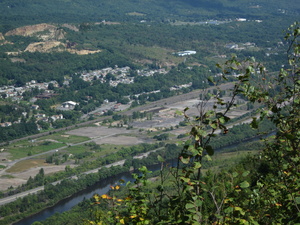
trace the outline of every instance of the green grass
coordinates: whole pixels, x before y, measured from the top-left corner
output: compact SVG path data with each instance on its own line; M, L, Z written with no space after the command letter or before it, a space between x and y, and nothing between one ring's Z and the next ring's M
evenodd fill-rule
M79 145L75 146L71 146L63 150L71 154L76 154L81 153L87 151L91 150L90 149L88 146L82 145Z
M136 56L141 56L141 58L155 59L159 61L166 62L174 63L177 64L183 62L183 58L178 57L172 54L174 51L172 50L159 47L149 47L141 46L137 45L137 46L128 45L125 50Z
M6 178L11 179L16 178L14 176L10 175L3 175L0 177L6 179L4 178L8 179Z
M102 144L100 149L94 149L89 147L89 146L82 144L84 145L71 146L63 150L66 152L70 154L77 154L82 153L88 151L93 153L90 157L86 157L85 160L93 160L96 158L103 157L106 155L107 155L118 152L122 147L123 146L107 144Z
M3 165L0 165L0 169L3 169L7 167Z
M79 143L85 141L90 140L90 138L81 136L71 135L66 134L63 132L58 132L60 133L56 133L46 136L42 137L36 140L42 140L51 139L59 142L66 143L73 143L71 144Z
M41 142L36 142L32 143L27 141L23 141L21 142L15 143L7 147L8 152L11 154L11 160L14 160L29 156L30 155L34 155L39 153L46 152L53 149L59 148L64 146L66 145L62 143L48 142L43 141Z
M13 166L7 170L7 172L16 173L25 171L31 168L43 166L47 165L46 164L44 159L30 159L28 160L24 160L17 163Z

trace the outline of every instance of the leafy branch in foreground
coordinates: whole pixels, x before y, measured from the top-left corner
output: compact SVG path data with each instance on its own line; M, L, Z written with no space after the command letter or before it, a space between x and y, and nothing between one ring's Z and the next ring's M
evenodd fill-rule
M225 102L218 94L213 96L216 101L200 101L198 108L199 112L198 117L192 117L187 114L188 109L184 109L184 118L191 124L190 139L184 143L184 147L178 158L178 167L165 169L164 159L158 157L162 164L160 183L155 189L151 189L150 183L147 179L147 169L143 167L140 175L135 175L136 181L134 186L130 189L128 198L121 202L123 210L110 208L114 217L114 223L100 218L98 223L89 220L89 224L297 224L300 220L300 157L299 153L300 137L300 83L299 74L300 46L299 41L300 31L299 24L296 23L289 28L286 38L289 42L288 55L289 68L281 70L276 79L269 79L265 67L253 59L241 62L234 57L222 66L218 65L223 71L222 79L228 80L228 76L235 76L237 80L234 85L230 101ZM202 164L205 157L208 161L214 153L211 143L219 130L225 134L229 131L226 125L230 118L226 115L235 105L236 97L241 94L245 95L252 102L261 102L264 106L260 113L260 118L268 118L277 126L277 133L271 141L265 141L266 145L258 156L246 160L236 168L217 173L208 172L203 176ZM254 116L251 125L254 128L258 127L258 119ZM254 78L262 82L254 83ZM213 103L210 109L208 103ZM215 82L211 78L209 82Z

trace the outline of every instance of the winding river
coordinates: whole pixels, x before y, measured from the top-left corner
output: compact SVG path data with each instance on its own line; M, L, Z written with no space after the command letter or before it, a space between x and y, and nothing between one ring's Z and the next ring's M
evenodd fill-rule
M132 181L133 181L133 179L130 173L123 173L123 174L115 176L116 177L106 179L99 182L91 186L86 189L79 192L68 198L61 201L55 205L42 211L38 213L21 220L13 225L30 225L36 221L42 221L55 214L56 213L61 213L69 210L74 206L86 199L92 198L92 196L96 193L100 194L101 195L106 193L110 190L110 186L115 184L121 179L125 180L125 182Z
M12 225L30 225L36 221L42 221L55 214L56 213L61 213L70 210L74 206L86 199L92 198L92 196L96 193L101 195L106 193L110 190L110 186L118 183L121 178L126 182L134 180L129 172L117 175L112 178L105 179L77 193L72 196L57 203L57 204L38 213L23 219L17 222ZM160 169L160 165L156 165L148 167L149 170L154 171ZM253 141L261 139L259 137L255 137L247 140L245 142ZM177 160L170 160L169 163L175 166ZM232 144L232 145L224 147L218 150L236 146L238 144ZM269 136L274 134L276 132L272 132L264 137Z

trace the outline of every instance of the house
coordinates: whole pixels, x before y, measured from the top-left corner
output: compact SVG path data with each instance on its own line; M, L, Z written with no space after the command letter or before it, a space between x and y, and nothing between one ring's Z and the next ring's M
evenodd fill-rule
M39 105L33 105L32 104L31 109L35 110L39 109Z
M243 22L247 21L247 19L245 18L237 18L236 21Z
M67 108L71 109L75 108L76 105L78 105L80 104L73 101L68 101L63 103L62 102L62 106L63 108Z
M50 117L53 121L53 122L60 119L64 119L63 115L61 114L57 115L54 115Z
M226 44L225 47L229 49L234 49L238 48L238 45L236 44Z
M0 123L0 126L3 127L8 127L12 125L12 123L10 122L3 122L5 123Z
M46 117L46 114L38 114L34 116L36 117L35 118L39 119L38 120Z
M186 56L196 54L196 51L188 50L184 51L182 51L177 53L178 56Z

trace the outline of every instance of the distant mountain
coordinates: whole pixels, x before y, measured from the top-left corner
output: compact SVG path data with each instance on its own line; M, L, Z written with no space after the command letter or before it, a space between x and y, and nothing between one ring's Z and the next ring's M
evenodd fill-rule
M143 20L161 22L176 20L188 21L223 18L232 19L236 17L244 17L260 19L275 15L300 16L300 7L299 0L291 0L287 1L277 0L245 0L241 1L237 0L145 0L110 0L108 1L100 0L16 0L0 0L0 31L4 32L8 30L19 26L31 24L55 22L56 23L72 22L77 23L93 21L93 22L105 20L116 21L138 21Z

